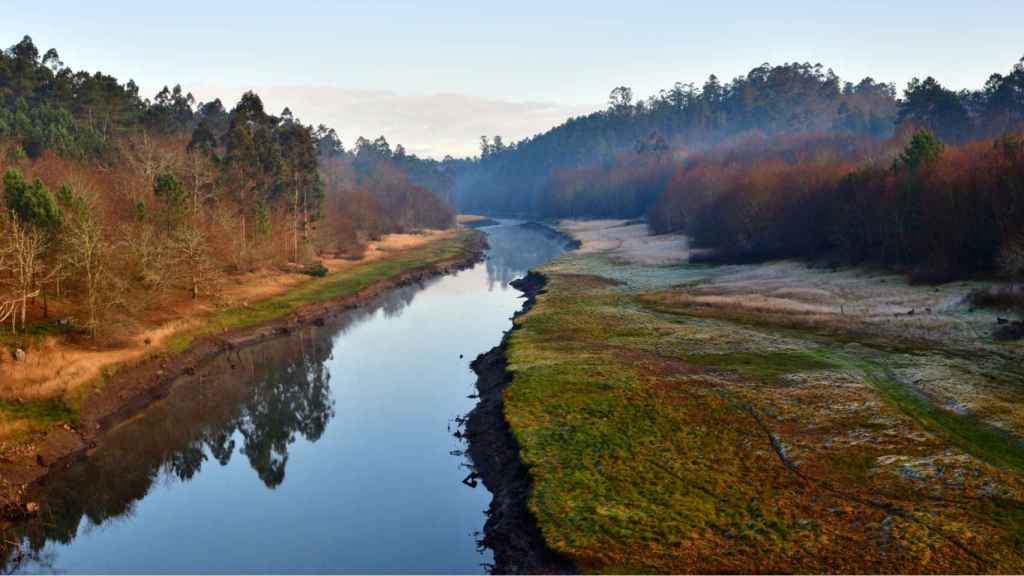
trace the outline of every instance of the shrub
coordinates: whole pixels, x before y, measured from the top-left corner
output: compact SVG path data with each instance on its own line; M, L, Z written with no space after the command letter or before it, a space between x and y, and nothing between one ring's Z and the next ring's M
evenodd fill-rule
M328 270L321 261L307 265L303 270L303 273L315 277L325 277L328 271Z

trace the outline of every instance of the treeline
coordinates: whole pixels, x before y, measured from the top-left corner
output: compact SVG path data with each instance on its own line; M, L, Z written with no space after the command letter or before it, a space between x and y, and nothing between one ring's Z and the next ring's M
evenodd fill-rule
M855 84L842 82L833 72L818 65L797 63L774 66L765 64L725 84L712 74L704 84L680 83L645 100L636 100L628 87L617 87L610 93L608 109L572 119L548 132L508 145L499 138L482 140L480 157L458 163L457 204L462 210L542 216L562 216L570 213L585 214L590 208L569 202L549 203L552 176L569 171L588 170L624 160L623 155L663 150L675 153L708 147L757 131L766 135L822 131L851 132L882 136L890 134L896 113L895 89L868 77ZM646 206L634 206L620 215L633 216L642 213ZM611 204L618 202L613 193L605 198ZM594 204L590 197L582 203ZM613 211L601 207L600 213Z
M1008 74L993 74L983 88L975 91L951 91L932 78L911 81L898 100L894 86L867 78L855 83L845 82L819 65L798 63L775 66L763 65L725 84L713 75L701 85L679 83L647 99L634 101L631 90L622 86L612 91L607 109L569 121L545 133L509 145L500 139L483 138L480 157L449 163L456 171L456 202L461 210L546 217L615 215L630 218L644 213L658 194L643 192L645 176L632 176L631 198L620 197L621 189L608 183L637 161L658 166L712 148L726 147L758 136L766 139L795 134L842 134L866 137L880 141L890 138L898 125L912 125L932 131L949 144L960 144L974 139L995 137L1024 124L1024 65L1017 63Z
M1001 269L1014 278L1022 274L1024 245L1024 140L1014 134L946 148L930 131L923 130L910 134L900 134L885 142L857 141L834 136L804 137L791 141L782 140L765 147L749 147L690 158L670 177L661 196L649 211L649 224L655 232L683 231L691 236L694 247L709 249L715 258L736 261L797 257L826 259L843 264L873 263L909 271L915 280L934 282Z
M292 266L318 272L317 259L326 256L359 256L366 242L384 233L451 226L455 216L441 195L450 195L452 181L436 163L405 154L400 145L394 153L383 137L371 142L360 138L353 150L345 150L334 129L304 125L286 108L279 116L268 113L256 93L246 93L230 111L218 100L199 104L179 87L163 89L152 101L141 98L133 82L122 84L108 75L72 71L63 65L54 49L42 55L28 37L0 54L0 171L4 177L0 215L0 318L6 326L22 329L34 315L50 317L55 309L95 335L111 318L129 322L136 312L154 309L175 298L213 294L226 275L268 266Z
M791 257L823 258L836 263L874 263L906 270L917 280L939 281L1001 269L1014 278L1024 274L1024 160L1019 133L1024 132L1024 59L1006 75L994 74L981 90L953 92L931 78L911 81L897 101L893 87L866 79L857 84L842 83L832 72L804 64L763 67L722 86L713 77L700 89L681 84L646 101L633 103L628 88L614 90L608 110L573 120L542 135L511 146L484 139L482 156L459 166L457 189L460 206L485 212L551 217L647 217L654 232L686 232L705 255L736 262Z

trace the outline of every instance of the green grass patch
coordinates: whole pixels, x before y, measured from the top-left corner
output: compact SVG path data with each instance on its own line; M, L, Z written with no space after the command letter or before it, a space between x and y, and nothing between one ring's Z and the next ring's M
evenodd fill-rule
M917 390L900 382L877 362L847 354L836 352L832 357L839 363L847 367L860 370L868 379L887 399L929 431L936 434L951 444L991 464L1012 469L1019 473L1024 471L1024 443L1021 439L970 414L958 414L939 406Z
M77 422L79 414L74 408L70 406L61 398L22 401L0 400L0 414L7 421L27 420L40 424L48 424L60 422Z
M819 354L808 351L776 351L772 352L739 352L704 354L687 354L682 357L688 362L709 368L736 372L745 378L767 382L771 382L786 374L833 368L837 365Z
M885 367L896 355L864 346L846 347L843 341L793 327L754 326L732 319L709 318L672 307L651 306L641 295L612 289L578 274L609 275L598 257L565 258L545 270L550 284L529 313L519 318L506 350L513 379L505 394L505 413L534 483L528 504L549 546L573 558L582 572L744 572L905 571L909 566L926 565L934 571L985 571L952 545L925 545L928 532L915 525L893 535L906 557L878 548L862 552L843 543L875 536L885 513L865 503L880 496L900 499L955 531L965 513L1001 540L986 549L1007 572L1018 563L1018 515L999 520L977 515L981 499L964 498L952 488L940 505L928 500L925 492L942 486L889 485L876 474L878 456L902 451L899 434L888 436L894 420L876 417L893 412L889 407L872 408L879 395L864 386L833 385L828 375L809 377L793 386L774 386L783 375L842 371L852 383L863 377L917 422L898 421L908 431L928 430L983 460L1018 470L1023 462L1016 440L979 420L952 413L891 377ZM789 473L766 435L766 426L790 459L810 480ZM870 437L876 431L886 442L845 443L846 438ZM766 417L758 421L748 406Z

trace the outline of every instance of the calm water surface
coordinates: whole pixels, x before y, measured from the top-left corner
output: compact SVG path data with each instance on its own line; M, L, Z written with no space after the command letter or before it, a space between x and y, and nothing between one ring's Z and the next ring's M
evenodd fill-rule
M485 262L463 272L394 291L332 323L218 358L175 384L167 398L112 432L96 452L46 483L43 515L25 529L26 548L34 549L33 560L9 561L8 568L28 572L416 572L483 573L492 556L477 545L490 495L482 485L470 486L461 482L469 474L462 441L453 436L458 418L472 409L475 377L468 365L474 357L497 344L523 300L507 282L562 252L559 243L509 223L485 229L492 247Z

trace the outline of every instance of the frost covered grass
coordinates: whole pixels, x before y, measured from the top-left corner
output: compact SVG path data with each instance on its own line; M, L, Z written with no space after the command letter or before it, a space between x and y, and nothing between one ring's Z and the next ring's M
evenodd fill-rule
M1024 570L1024 552L1018 542L1024 526L1024 451L1020 442L1020 357L1014 349L998 347L967 330L946 347L936 334L901 339L908 324L851 320L845 302L877 312L879 320L908 302L951 317L964 315L952 286L935 290L908 286L881 274L796 269L796 263L769 264L769 271L740 266L709 268L628 262L611 251L569 254L542 269L550 284L511 336L508 354L513 380L506 393L506 413L535 483L529 504L549 545L575 560L582 570L602 572L907 572L1002 572ZM842 311L832 312L836 293L845 298Z

